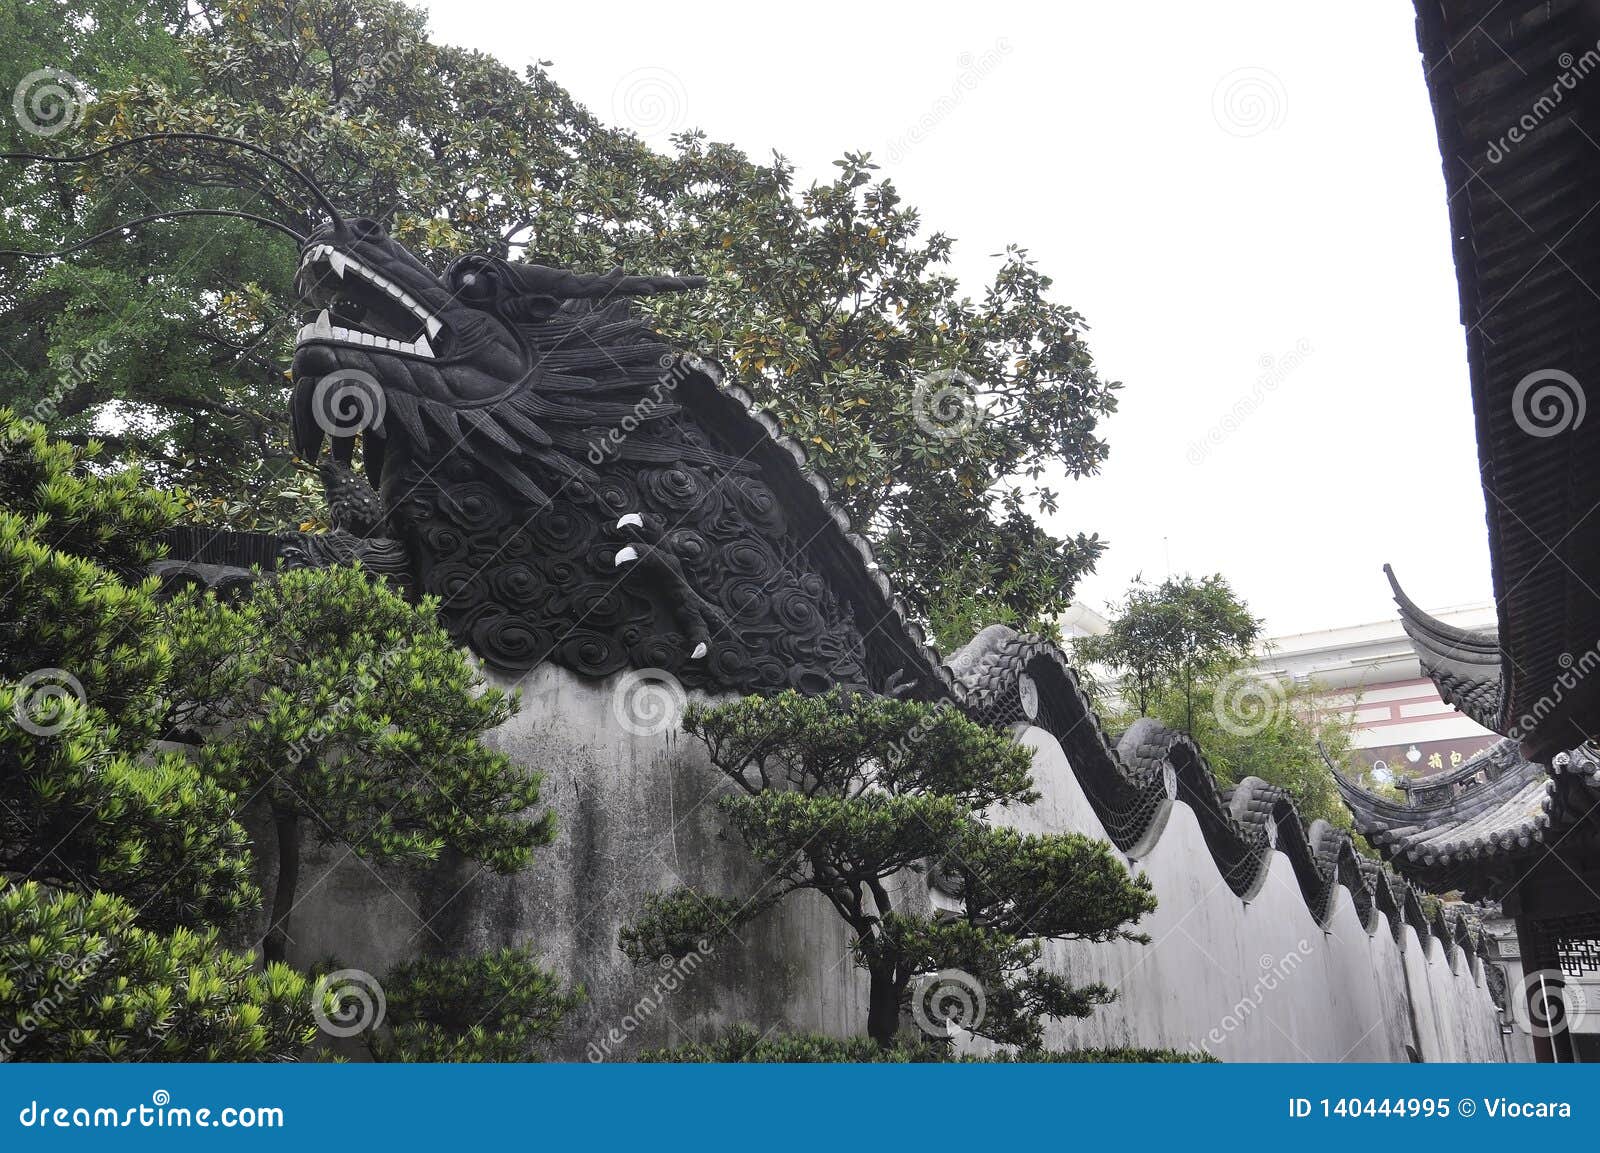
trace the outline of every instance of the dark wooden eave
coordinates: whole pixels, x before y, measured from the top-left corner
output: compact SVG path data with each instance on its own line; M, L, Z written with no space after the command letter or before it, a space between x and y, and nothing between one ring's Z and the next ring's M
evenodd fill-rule
M1541 436L1529 431L1530 388L1523 386L1521 415L1512 405L1520 384L1534 374L1564 372L1577 382L1582 405L1600 388L1600 53L1600 0L1417 0L1419 42L1439 136L1464 324L1499 621L1500 696L1498 731L1516 731L1526 756L1542 762L1600 731L1600 676L1558 689L1570 667L1600 636L1600 415L1577 422L1572 408L1563 431ZM1589 69L1566 88L1559 78Z
M1557 754L1550 769L1522 757L1515 740L1505 739L1469 759L1458 769L1409 782L1405 802L1378 796L1332 766L1339 790L1353 817L1354 825L1396 871L1418 886L1434 892L1461 891L1470 899L1505 897L1547 855L1586 863L1597 847L1595 811L1600 800L1600 759L1588 747Z
M1433 681L1443 700L1485 728L1505 735L1501 677L1502 653L1496 633L1488 630L1468 630L1447 624L1425 613L1404 593L1391 567L1383 566L1400 610L1401 622L1418 657L1423 673Z

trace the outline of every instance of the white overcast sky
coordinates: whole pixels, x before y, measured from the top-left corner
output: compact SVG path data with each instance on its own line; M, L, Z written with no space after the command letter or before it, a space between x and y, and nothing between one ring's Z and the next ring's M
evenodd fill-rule
M1124 383L1120 411L1102 427L1112 454L1101 476L1064 485L1057 530L1099 532L1111 546L1078 595L1096 608L1116 597L1135 573L1224 572L1275 634L1392 618L1395 613L1380 565L1391 562L1414 597L1433 609L1490 599L1484 516L1440 162L1409 2L1346 0L1336 5L1234 0L1127 3L810 3L799 6L615 0L602 5L463 0L429 5L436 38L490 52L514 67L549 59L554 77L604 120L629 126L664 147L668 132L695 126L762 159L775 148L796 163L801 178L825 177L843 150L870 150L926 223L957 238L956 269L975 296L1006 242L1025 244L1055 281L1055 295L1084 314L1101 373Z

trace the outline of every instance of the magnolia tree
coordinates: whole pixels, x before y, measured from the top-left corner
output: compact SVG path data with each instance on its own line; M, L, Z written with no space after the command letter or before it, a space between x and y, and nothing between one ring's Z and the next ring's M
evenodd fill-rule
M732 831L768 877L753 893L704 893L684 888L651 897L638 921L622 930L618 944L637 963L688 953L802 891L818 892L851 930L854 962L870 976L868 1035L883 1048L893 1046L917 979L943 974L961 987L933 988L935 999L951 994L961 1025L992 1040L1033 1048L1041 1043L1044 1018L1086 1015L1114 995L1101 984L1077 985L1038 963L1045 940L1146 940L1128 927L1156 906L1147 878L1131 876L1106 844L1078 834L1023 834L993 822L1007 808L1036 800L1030 775L1031 752L1001 733L968 720L953 708L836 690L824 696L783 695L687 709L683 727L706 743L712 762L737 789L719 802ZM909 871L927 866L962 900L950 916L933 913L897 882Z
M312 175L346 211L376 218L429 261L484 250L584 268L706 274L708 289L646 303L669 339L716 360L796 435L915 607L958 630L998 619L1047 622L1103 548L1092 535L1053 536L1041 523L1059 501L1046 476L1093 474L1108 454L1099 423L1116 408L1117 385L1098 376L1083 321L1021 246L1000 251L985 282L964 287L950 271L954 239L929 227L869 154L842 155L831 178L803 187L780 156L765 163L691 132L663 153L596 119L539 65L519 72L487 56L431 41L424 12L390 0L64 0L22 7L0 46L5 75L21 76L66 48L81 82L47 144L5 119L12 145L63 153L156 129L232 133L274 150ZM140 454L163 483L186 485L209 522L280 528L316 517L316 482L291 461L281 386L295 319L293 243L237 220L187 220L149 226L56 263L9 266L0 281L0 340L21 370L0 383L0 400L47 397L53 428L82 438L110 405L119 411L115 445ZM132 150L85 169L11 164L0 248L46 249L159 207L229 207L263 213L304 232L321 219L305 192L255 157L196 145Z

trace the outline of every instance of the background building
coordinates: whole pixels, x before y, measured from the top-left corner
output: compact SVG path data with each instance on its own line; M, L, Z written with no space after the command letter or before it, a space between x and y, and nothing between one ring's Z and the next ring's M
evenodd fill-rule
M1499 738L1445 702L1433 682L1424 675L1417 655L1398 617L1381 621L1271 637L1263 642L1256 672L1310 686L1330 709L1351 715L1355 725L1352 735L1355 752L1383 779L1386 774L1419 776L1456 768ZM1494 628L1495 612L1491 602L1445 609L1432 615L1440 620L1467 629Z

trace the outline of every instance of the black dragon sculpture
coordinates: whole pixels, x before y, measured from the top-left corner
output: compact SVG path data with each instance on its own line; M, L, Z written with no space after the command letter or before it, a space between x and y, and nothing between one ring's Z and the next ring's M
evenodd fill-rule
M546 659L595 677L632 667L667 669L686 683L756 691L869 683L863 638L786 518L784 505L746 455L721 442L678 399L687 383L714 374L709 365L677 354L632 313L632 298L695 288L704 282L692 278L592 275L478 255L460 257L438 276L374 220L333 220L305 238L296 286L305 315L293 360L292 427L297 454L323 462L336 533L301 546L302 563L355 558L437 597L447 626L494 667L516 674ZM350 469L357 439L370 491Z

